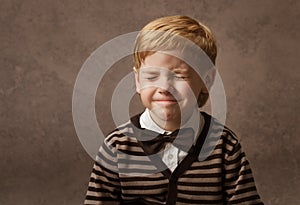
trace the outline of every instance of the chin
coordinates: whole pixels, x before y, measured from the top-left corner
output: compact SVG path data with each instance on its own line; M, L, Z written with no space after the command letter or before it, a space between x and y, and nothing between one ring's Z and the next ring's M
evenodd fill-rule
M153 110L153 112L160 120L167 121L175 121L173 120L177 121L179 117L180 120L180 111L179 113L173 110L165 110L160 108L160 109Z

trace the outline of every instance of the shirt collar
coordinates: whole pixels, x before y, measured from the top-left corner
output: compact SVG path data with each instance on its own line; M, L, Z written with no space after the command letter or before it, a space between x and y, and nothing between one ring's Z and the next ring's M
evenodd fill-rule
M147 129L161 134L167 133L170 131L167 131L158 126L153 120L150 115L150 111L147 107L140 117L139 121L141 128ZM190 127L198 129L199 130L194 130L196 134L195 141L196 141L198 134L200 134L204 124L204 118L201 114L200 112L194 112L193 116L194 115L200 115L200 119L199 118L199 116L194 116L189 119L188 121L182 128L186 127ZM198 117L198 118L200 121L200 127L198 123L197 125L197 120L192 120L196 118L194 117Z
M147 129L161 134L165 133L165 130L158 126L152 119L150 115L150 112L148 108L146 108L144 112L142 114L139 121L141 126L141 128Z

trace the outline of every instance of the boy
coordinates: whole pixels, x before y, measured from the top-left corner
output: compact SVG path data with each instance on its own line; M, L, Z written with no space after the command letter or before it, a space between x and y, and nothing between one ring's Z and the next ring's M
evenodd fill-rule
M204 58L193 49L193 44L202 49L214 66L217 53L216 43L209 29L195 20L185 16L170 16L155 20L146 25L140 32L136 40L134 52L134 68L136 87L142 102L146 109L143 113L133 117L108 135L100 149L93 168L86 197L85 204L206 204L263 204L257 192L248 162L237 138L228 128L223 126L214 118L198 109L204 105L208 98L208 91L213 82L215 72L213 68L206 63ZM206 153L206 157L200 157L202 153Z

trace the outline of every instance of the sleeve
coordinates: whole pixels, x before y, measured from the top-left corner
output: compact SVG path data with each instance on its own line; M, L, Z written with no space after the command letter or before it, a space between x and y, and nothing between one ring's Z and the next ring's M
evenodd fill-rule
M241 148L241 144L237 140L231 144L231 149L225 154L224 171L225 172L224 177L224 197L227 204L251 205L263 205L263 204L257 191L251 169L248 161L244 153Z
M120 204L120 184L117 166L117 159L116 154L112 146L108 146L105 140L99 151L94 164L90 179L86 196L84 203L86 205L103 205L101 204L110 205L115 205Z

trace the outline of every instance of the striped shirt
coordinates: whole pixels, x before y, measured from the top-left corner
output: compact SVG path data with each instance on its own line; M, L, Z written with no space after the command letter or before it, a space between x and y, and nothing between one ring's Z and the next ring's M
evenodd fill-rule
M187 155L178 165L172 173L158 155L147 155L143 148L143 143L139 139L146 131L140 127L139 120L140 115L135 116L127 123L121 126L108 135L100 149L96 158L91 176L85 201L85 205L92 204L166 204L170 205L177 204L241 204L246 205L263 204L257 192L251 169L239 142L237 138L231 130L217 122L216 120L206 113L201 113L204 117L204 126L194 146L192 145Z

